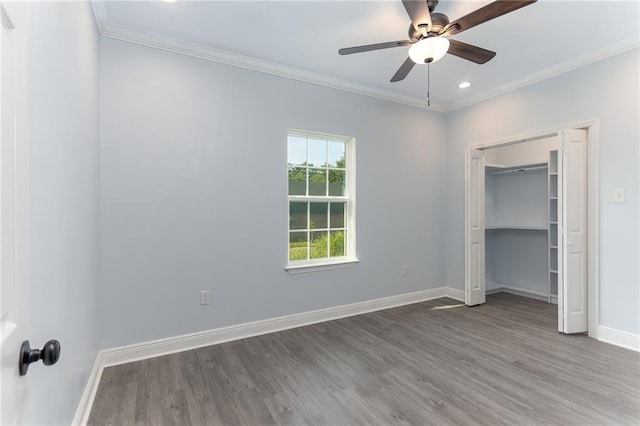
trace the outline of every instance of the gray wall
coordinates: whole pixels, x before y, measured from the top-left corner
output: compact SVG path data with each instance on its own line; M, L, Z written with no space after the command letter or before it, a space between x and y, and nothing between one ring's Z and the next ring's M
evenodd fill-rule
M541 169L522 173L485 175L485 226L523 226L548 227L548 194L547 169Z
M101 42L101 263L100 330L101 346L105 348L443 286L443 256L441 240L441 193L445 153L445 118L441 114L245 70L103 38ZM357 157L357 254L361 262L353 268L292 275L283 270L287 260L286 128L324 132L356 137ZM199 306L199 290L211 289L211 305ZM402 264L409 265L409 276L401 277Z
M28 387L26 419L27 424L70 424L96 357L98 347L97 304L98 287L99 125L98 99L99 43L91 8L88 3L34 3L9 4L9 12L15 11L15 30L28 37L28 43L18 45L17 73L27 73L28 86L25 93L19 93L21 106L16 112L18 120L25 120L29 129L18 136L18 143L28 143L30 150L30 189L29 326L28 337L33 347L41 347L48 339L57 338L62 344L61 360L52 368L34 364L25 378Z
M548 243L546 231L518 230L491 230L486 232L486 277L489 282L487 286L487 290L503 285L516 287L546 295L548 288L547 284L548 266Z
M639 141L639 82L638 49L590 65L446 115L448 124L446 181L448 188L446 201L443 205L446 239L446 283L454 288L464 289L464 150L468 145L502 139L517 135L595 118L600 121L600 167L600 323L611 328L636 334L640 333L640 280L638 267L639 251ZM613 188L626 188L627 201L623 204L612 204Z

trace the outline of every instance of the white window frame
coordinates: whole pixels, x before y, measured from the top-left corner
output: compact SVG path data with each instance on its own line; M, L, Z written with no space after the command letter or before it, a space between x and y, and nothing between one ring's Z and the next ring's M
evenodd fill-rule
M289 217L289 205L291 201L312 202L346 202L345 227L345 236L346 240L345 249L345 256L329 258L298 260L293 261L289 260L289 222L287 222L286 241L286 255L287 263L285 269L290 273L311 272L319 270L333 269L352 266L358 262L356 254L356 159L355 138L346 136L292 129L287 130L287 145L289 136L344 142L346 159L345 166L345 196L324 196L288 195L288 152L285 173L287 196L287 217Z

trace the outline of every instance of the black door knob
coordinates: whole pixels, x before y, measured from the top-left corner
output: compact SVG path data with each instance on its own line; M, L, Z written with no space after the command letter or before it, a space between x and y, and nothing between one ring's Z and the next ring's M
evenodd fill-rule
M28 339L22 343L19 362L19 367L20 375L22 376L26 374L30 363L36 362L42 359L45 365L52 365L56 363L60 356L61 347L59 342L56 340L51 340L46 343L42 349L31 349Z

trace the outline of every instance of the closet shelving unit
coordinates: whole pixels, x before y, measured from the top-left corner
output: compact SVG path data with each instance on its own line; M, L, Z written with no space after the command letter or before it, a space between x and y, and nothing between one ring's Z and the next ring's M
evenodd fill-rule
M557 225L553 225L551 218L546 214L552 209L551 200L549 205L545 206L544 199L548 197L547 188L541 185L539 194L540 206L533 211L519 209L511 210L517 206L529 205L522 202L521 196L528 197L529 193L525 192L520 194L511 192L508 196L502 196L499 204L502 214L488 214L485 228L488 242L490 237L496 242L529 239L528 235L535 241L545 238L544 245L549 245L550 234L557 231ZM489 163L485 164L485 172L488 178L493 176L497 179L509 179L509 176L518 176L536 174L530 178L537 182L543 175L547 183L539 182L547 187L549 181L548 177L550 173L555 173L557 183L557 170L549 172L549 162L505 166ZM538 282L540 286L537 294L551 302L552 297L548 280L544 272L548 265L542 265L542 273ZM491 273L487 272L487 283L491 282L493 286L518 290L519 284L499 279ZM523 292L532 292L533 289L522 288ZM512 189L516 184L509 184ZM541 261L547 260L542 256ZM503 214L506 210L510 214ZM557 198L554 205L557 206ZM505 274L503 268L501 274ZM556 226L555 231L551 229ZM505 200L510 200L505 204ZM539 244L535 242L531 244Z
M549 257L548 262L549 267L548 280L548 299L549 303L557 302L558 290L558 279L559 275L558 264L558 258L559 236L558 227L559 209L558 198L559 194L558 190L559 186L558 171L558 151L554 150L549 152L548 175L548 204L549 214L548 218L549 222L548 235L549 248L548 253Z

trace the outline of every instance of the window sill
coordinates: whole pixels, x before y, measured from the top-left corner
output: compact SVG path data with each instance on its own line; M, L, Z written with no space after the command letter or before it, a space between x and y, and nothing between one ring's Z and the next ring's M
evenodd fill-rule
M359 261L358 259L352 258L335 261L331 261L315 263L311 263L296 265L292 265L290 264L285 267L285 270L290 274L297 274L321 271L339 269L347 268L355 266Z

